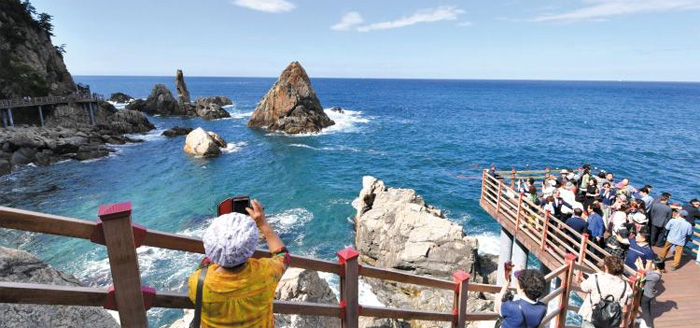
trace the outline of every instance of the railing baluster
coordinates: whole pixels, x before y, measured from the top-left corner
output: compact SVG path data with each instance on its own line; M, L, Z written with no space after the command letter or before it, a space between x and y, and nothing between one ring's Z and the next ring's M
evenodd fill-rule
M589 235L585 232L582 236L580 247L579 249L578 264L584 266L584 261L586 256L587 246L589 238ZM580 281L582 276L582 272L580 270L577 275L577 281Z
M519 195L519 199L517 209L516 220L516 224L515 229L516 235L520 228L520 224L522 212L523 192L520 192Z
M542 233L541 246L542 251L546 248L547 236L549 228L550 215L551 215L549 210L546 210L545 212L544 225Z
M454 273L453 276L456 286L455 285L454 308L453 313L455 317L452 326L454 328L462 328L466 327L467 308L468 292L468 287L470 276L469 274L461 270Z
M511 175L510 188L513 189L515 188L516 170L515 167L512 167Z
M500 212L501 202L502 195L501 197L503 186L503 180L499 178L497 194L496 214L497 216Z
M571 289L573 287L574 265L577 257L573 254L567 254L565 257L565 262L568 267L565 278L562 282L564 290L561 295L560 302L560 312L557 318L557 328L564 328L566 325L567 311Z
M351 248L347 248L338 252L339 262L342 266L340 274L341 290L341 302L342 312L341 319L343 328L357 328L359 324L359 308L358 295L359 275L358 252Z

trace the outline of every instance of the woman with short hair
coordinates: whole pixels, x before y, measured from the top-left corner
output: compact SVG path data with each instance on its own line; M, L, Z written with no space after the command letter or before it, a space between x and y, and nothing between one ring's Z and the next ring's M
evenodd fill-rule
M619 303L623 309L631 300L633 289L626 280L624 276L624 265L621 258L614 256L606 256L604 260L603 272L591 274L587 279L582 282L580 286L582 291L587 294L578 313L582 316L583 322L581 328L595 328L592 322L593 310L594 306L602 300L607 298Z
M537 270L527 269L515 272L517 296L512 297L508 297L508 287L510 284L510 270L506 270L506 282L502 288L501 292L496 296L495 304L495 308L502 318L502 328L534 328L539 326L547 311L547 306L538 300L544 296L547 289L547 284L542 273Z

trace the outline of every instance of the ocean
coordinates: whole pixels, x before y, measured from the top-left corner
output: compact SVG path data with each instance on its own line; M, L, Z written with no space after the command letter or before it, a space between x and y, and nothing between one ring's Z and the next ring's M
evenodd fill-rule
M185 77L192 97L219 95L230 97L236 104L228 108L232 118L210 121L197 118L149 117L158 130L139 136L146 142L114 147L117 151L108 157L84 162L70 161L47 167L28 166L0 179L0 205L93 220L100 204L133 201L133 221L152 229L200 237L215 212L216 203L231 195L249 195L265 204L270 220L292 253L334 260L336 251L354 243L352 201L357 197L365 174L384 180L387 186L414 189L429 203L444 210L450 220L462 224L467 235L479 237L482 252L497 253L498 225L478 206L481 170L494 163L500 168L542 169L546 166L575 168L585 163L614 172L618 178L629 177L633 186L654 185L654 195L670 190L673 201L685 202L700 195L700 133L700 83L444 80L352 79L312 78L312 83L325 109L341 106L346 114L327 112L337 124L316 135L291 136L249 128L245 125L257 103L273 84L274 78L237 78ZM0 245L24 249L91 286L111 285L105 248L86 241L0 229ZM193 270L202 256L141 246L138 251L144 283L159 290L185 291L185 279ZM215 159L194 158L183 153L184 137L168 139L159 134L174 125L204 128L218 133L233 146ZM138 98L146 98L155 83L164 83L174 92L174 77L115 77L75 76L76 81L91 85L92 91L105 94L124 92ZM148 312L151 326L157 327L172 322L183 313L178 310L153 309Z

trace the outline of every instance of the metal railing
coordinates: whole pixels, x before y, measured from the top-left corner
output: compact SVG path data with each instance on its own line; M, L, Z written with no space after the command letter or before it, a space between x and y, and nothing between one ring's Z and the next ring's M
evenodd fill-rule
M78 102L89 102L104 101L104 96L99 94L83 95L85 94L72 94L74 95L62 96L51 96L11 99L6 99L0 100L0 109L24 107L30 107L47 105Z

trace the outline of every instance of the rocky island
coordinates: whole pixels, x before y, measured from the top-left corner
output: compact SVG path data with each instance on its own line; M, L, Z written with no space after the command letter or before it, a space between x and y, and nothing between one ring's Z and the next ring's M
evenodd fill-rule
M279 78L257 106L247 124L250 127L265 127L270 131L279 131L291 134L308 133L318 133L324 128L331 126L336 123L325 114L322 106L313 89L309 78L301 64L295 61L290 64L282 73Z

